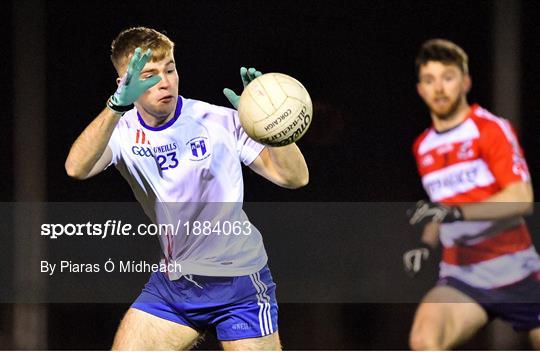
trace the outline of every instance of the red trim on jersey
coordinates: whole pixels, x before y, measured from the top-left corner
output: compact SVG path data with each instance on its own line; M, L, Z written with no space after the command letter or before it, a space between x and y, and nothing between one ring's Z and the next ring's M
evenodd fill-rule
M529 248L532 244L531 238L526 226L524 224L502 232L496 236L490 237L479 243L472 245L459 245L443 248L442 261L449 264L456 265L467 265L474 264L496 258L503 255L510 254Z
M415 157L417 164L417 171L420 172L419 161L418 154L417 150L418 151L420 144L425 138L429 132L430 132L431 128L427 128L416 138L412 146L412 152L414 157ZM421 173L420 176L422 176Z

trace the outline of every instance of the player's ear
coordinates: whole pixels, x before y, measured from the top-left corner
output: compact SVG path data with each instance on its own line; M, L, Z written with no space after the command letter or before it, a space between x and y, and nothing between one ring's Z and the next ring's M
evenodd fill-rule
M417 82L416 86L417 92L418 93L420 97L424 98L424 91L422 86L420 82Z
M127 64L123 65L119 66L121 67L115 67L118 75L116 79L116 84L119 85L122 78L126 72L127 70Z
M467 94L469 92L472 87L472 80L470 76L468 74L464 76L464 90Z
M117 75L116 82L117 86L119 85L122 78L122 72L118 70L116 71L118 76Z

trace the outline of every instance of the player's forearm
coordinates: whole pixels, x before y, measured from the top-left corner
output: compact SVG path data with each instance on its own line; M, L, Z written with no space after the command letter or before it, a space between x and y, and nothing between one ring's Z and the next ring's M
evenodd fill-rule
M437 248L439 243L440 223L431 222L429 223L428 223L424 226L421 238L421 242L424 244L428 245L432 248Z
M281 147L268 147L269 155L272 161L272 164L277 173L279 174L282 181L282 186L288 188L299 188L305 186L309 181L309 173L307 165L301 152L297 145L295 143Z
M530 183L526 182L515 182L496 194L482 202L476 203L470 203L461 205L461 207L465 220L494 220L529 214L532 210L533 206L533 192Z
M74 143L71 148L65 163L66 172L71 177L78 179L83 179L87 178L93 168L103 154L115 127L122 115L105 108L85 129L79 136Z

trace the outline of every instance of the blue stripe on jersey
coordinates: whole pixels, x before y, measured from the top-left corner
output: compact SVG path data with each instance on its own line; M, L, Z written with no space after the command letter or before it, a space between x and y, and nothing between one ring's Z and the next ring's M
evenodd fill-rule
M177 104L176 107L173 118L170 120L165 124L161 126L155 127L148 126L144 121L138 111L137 112L138 119L141 125L145 128L152 131L160 131L165 129L173 125L180 115L182 108L183 103L182 101L182 97L178 96Z

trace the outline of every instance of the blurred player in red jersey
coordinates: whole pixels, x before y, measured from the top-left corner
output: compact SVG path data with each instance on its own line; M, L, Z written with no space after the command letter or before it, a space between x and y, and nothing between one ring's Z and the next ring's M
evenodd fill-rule
M418 78L417 91L430 110L433 125L421 134L414 143L413 151L421 179L430 201L420 201L409 213L411 225L423 225L422 246L404 253L405 269L413 274L419 271L423 261L429 257L430 250L440 242L443 248L438 284L426 294L417 310L410 337L410 348L417 350L435 349L440 350L452 348L466 341L491 319L497 317L506 320L518 331L528 331L533 348L540 349L540 261L522 216L532 212L533 194L526 162L515 133L507 120L495 116L477 104L469 105L466 96L471 87L467 55L459 46L447 40L433 39L423 44L416 60Z

